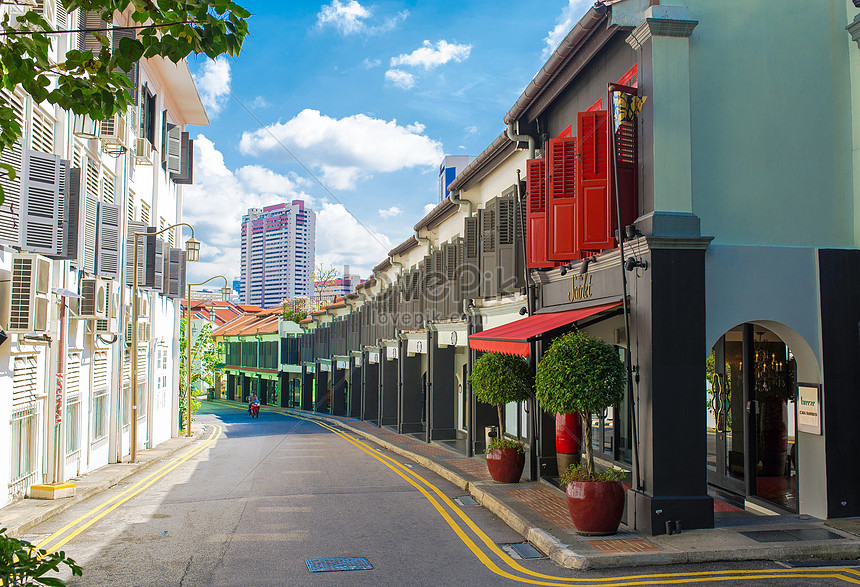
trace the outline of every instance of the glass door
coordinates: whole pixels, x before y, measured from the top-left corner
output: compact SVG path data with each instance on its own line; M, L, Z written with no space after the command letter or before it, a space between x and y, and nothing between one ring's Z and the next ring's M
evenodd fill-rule
M742 371L743 367L743 337L741 328L731 330L719 340L708 357L707 368L708 474L708 482L721 488L741 495L745 493L744 478L745 474L744 433L744 404Z

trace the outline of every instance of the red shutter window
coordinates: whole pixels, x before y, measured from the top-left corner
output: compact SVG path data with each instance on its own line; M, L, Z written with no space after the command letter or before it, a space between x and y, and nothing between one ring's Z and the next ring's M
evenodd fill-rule
M548 260L567 261L579 258L579 249L577 245L576 230L577 185L576 178L576 137L570 138L559 138L548 141L547 186L547 224L549 245Z
M615 144L616 160L618 177L622 227L632 224L638 216L638 131L636 121L623 123L615 132ZM617 224L615 220L616 215L614 210L615 202L615 179L612 171L610 159L608 168L611 188L610 192L613 205L612 224L613 235ZM630 86L624 86L613 84L614 90L637 96L637 88Z
M614 247L614 240L612 236L612 204L609 195L609 175L611 168L609 161L609 151L608 112L604 110L588 112L579 112L577 120L580 140L579 145L580 155L577 159L577 191L579 198L577 225L578 246L580 250L600 250Z
M547 224L546 159L532 159L527 161L527 184L528 204L526 213L527 227L527 268L551 268L555 264L547 258L548 243Z

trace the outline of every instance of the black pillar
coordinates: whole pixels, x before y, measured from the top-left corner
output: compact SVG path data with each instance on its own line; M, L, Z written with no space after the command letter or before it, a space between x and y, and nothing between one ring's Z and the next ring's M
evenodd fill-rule
M635 295L631 302L631 339L636 346L632 351L638 362L633 392L637 411L640 485L629 493L627 523L636 530L651 535L665 534L667 521L679 522L683 529L709 528L714 524L713 501L707 494L706 463L707 448L706 413L701 403L705 393L705 294L704 247L696 249L652 248L647 270L638 275L629 272L630 279L639 281L628 290Z
M330 373L321 369L322 365L318 364L315 383L314 411L321 413L329 413L330 391Z
M400 377L398 409L398 431L402 434L419 432L423 431L422 418L422 403L423 395L421 365L421 356L417 354L411 357L405 355L406 341L401 341Z
M236 375L228 373L226 377L227 383L226 396L228 400L235 400L236 392Z
M242 393L242 397L241 401L245 402L250 395L251 391L251 378L244 374L240 374L241 385Z
M375 421L378 419L379 401L379 385L380 363L375 363L371 364L369 361L369 352L363 353L363 366L361 370L361 389L362 395L361 410L361 420Z
M399 360L386 358L387 350L383 347L380 356L380 399L379 426L390 426L397 425L398 421L398 415L397 411L398 401L398 372Z
M257 379L257 394L260 401L261 405L268 405L268 380L264 380L259 374L256 379Z
M345 395L346 389L346 370L336 368L334 359L332 362L331 381L331 394L330 398L331 404L331 415L346 416L346 399Z
M456 438L456 424L454 420L456 396L454 365L455 346L438 347L438 332L431 332L429 348L428 391L428 422L429 440L447 440Z
M349 372L348 415L353 418L362 418L362 373L364 364L362 361L361 366L358 365L355 357L350 360L351 368Z
M303 367L301 379L301 395L300 408L309 411L313 411L313 390L315 375L313 372L308 372L307 368Z
M291 396L291 382L289 373L281 372L278 375L278 379L280 391L280 398L279 407L289 407L289 403Z

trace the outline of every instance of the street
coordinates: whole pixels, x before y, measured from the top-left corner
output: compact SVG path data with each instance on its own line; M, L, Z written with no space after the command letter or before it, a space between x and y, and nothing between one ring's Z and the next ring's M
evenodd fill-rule
M523 538L482 507L456 507L450 500L468 493L415 464L390 454L360 440L344 438L333 427L263 409L257 421L235 407L205 402L196 420L206 428L202 438L158 467L154 467L30 530L25 539L63 550L84 568L83 578L68 579L70 585L494 585L518 582L543 585L706 583L708 574L722 584L831 585L860 581L857 571L842 571L787 569L771 562L581 571L566 570L546 559L512 561L496 545L521 542ZM373 570L310 573L306 559L365 557Z

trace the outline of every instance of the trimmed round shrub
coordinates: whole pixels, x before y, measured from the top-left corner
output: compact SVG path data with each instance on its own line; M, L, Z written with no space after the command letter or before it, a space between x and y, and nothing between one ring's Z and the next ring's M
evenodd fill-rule
M483 403L496 406L499 414L499 425L500 437L504 430L502 407L508 403L528 400L534 388L534 375L528 362L522 357L489 352L481 355L474 364L470 380L477 399Z

